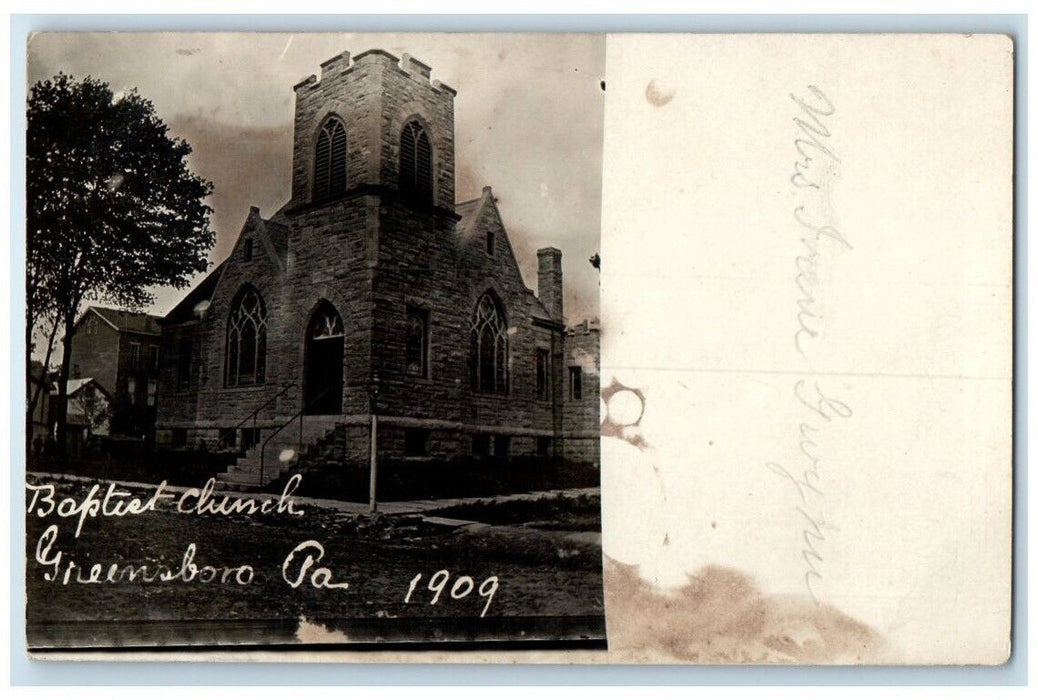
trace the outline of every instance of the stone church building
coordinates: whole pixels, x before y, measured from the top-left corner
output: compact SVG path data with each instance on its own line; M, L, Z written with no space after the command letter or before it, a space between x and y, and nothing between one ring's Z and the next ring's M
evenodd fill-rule
M353 56L343 52L322 64L320 79L312 75L296 85L291 200L267 219L253 207L229 256L163 319L157 443L171 447L237 448L248 453L227 476L227 481L254 485L277 476L270 465L302 452L335 429L345 432L346 459L367 460L372 455L404 459L556 457L597 464L599 427L598 329L595 323L566 327L563 308L562 251L551 247L538 250L537 294L525 284L490 187L474 200L455 202L454 89L430 78L430 68L405 54L401 60L379 49Z

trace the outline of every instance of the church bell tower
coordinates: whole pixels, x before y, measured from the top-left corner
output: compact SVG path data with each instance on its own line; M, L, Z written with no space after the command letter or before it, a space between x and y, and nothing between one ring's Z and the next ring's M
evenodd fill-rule
M406 54L399 58L381 50L368 50L351 58L346 51L322 63L320 77L312 74L294 87L296 97L292 181L292 207L320 206L357 194L382 194L405 199L439 210L453 212L455 193L454 154L454 99L456 91L437 80L430 80L431 68Z

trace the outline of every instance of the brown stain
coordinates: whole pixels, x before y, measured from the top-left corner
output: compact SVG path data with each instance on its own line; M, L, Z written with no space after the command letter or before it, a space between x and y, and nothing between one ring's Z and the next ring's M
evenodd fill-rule
M653 107L662 107L669 103L673 98L675 94L675 90L666 90L661 88L657 85L655 80L650 80L645 91L645 98Z
M614 395L620 392L630 392L636 396L640 403L640 413L632 423L626 424L617 423L607 414L603 417L600 429L602 437L610 437L622 439L643 450L650 448L648 444L640 434L640 423L645 414L646 396L642 389L625 385L613 377L609 385L600 391L600 398L607 406Z
M671 592L662 591L640 577L635 566L624 565L605 556L604 579L609 645L611 651L648 660L720 664L751 663L808 664L847 664L889 662L892 656L888 645L877 632L828 605L815 603L806 596L764 596L749 576L723 566L707 566L697 572L684 587Z

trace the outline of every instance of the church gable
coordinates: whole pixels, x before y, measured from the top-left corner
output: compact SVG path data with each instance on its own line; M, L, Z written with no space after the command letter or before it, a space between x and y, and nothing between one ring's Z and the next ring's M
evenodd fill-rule
M264 264L269 264L280 274L285 274L289 226L262 219L258 207L251 207L248 215L233 249L228 259L253 267Z
M490 187L484 187L482 196L478 200L458 206L463 218L458 222L459 276L469 284L472 292L477 296L488 288L493 288L511 306L527 311L528 297L533 294L524 280Z

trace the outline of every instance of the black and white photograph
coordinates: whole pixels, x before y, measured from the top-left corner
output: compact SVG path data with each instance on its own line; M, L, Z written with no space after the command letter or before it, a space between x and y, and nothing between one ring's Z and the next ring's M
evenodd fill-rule
M605 648L600 471L599 281L605 46L604 35L92 33L38 33L28 37L26 115L26 632L30 650L189 648L436 647Z

